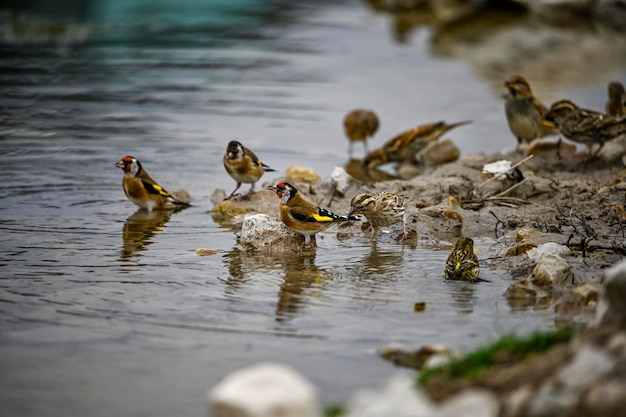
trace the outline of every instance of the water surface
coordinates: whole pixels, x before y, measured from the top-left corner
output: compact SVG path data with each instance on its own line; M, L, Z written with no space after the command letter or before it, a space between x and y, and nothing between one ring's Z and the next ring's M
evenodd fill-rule
M474 285L442 282L440 273L450 247L404 247L389 243L367 244L367 236L340 241L332 231L321 234L315 255L265 257L240 252L234 232L212 221L210 195L217 187L230 191L235 184L225 173L220 161L227 141L239 139L280 172L293 163L309 166L327 178L334 167L346 163L347 148L340 122L346 111L356 107L374 107L383 121L372 147L400 131L426 121L471 119L476 122L455 132L454 139L465 153L515 145L504 121L501 99L466 61L430 56L431 34L427 28L414 29L404 44L395 43L389 17L369 11L361 2L277 2L187 2L94 1L77 10L66 34L48 43L40 39L4 40L1 59L0 222L0 398L4 416L66 415L205 416L204 393L229 371L261 361L279 361L293 366L318 385L323 402L342 401L358 387L378 387L395 369L377 357L376 349L393 341L408 344L443 343L464 351L511 331L522 333L553 327L553 313L509 307L503 296L509 278L485 271L491 282ZM192 195L194 206L178 213L144 213L125 200L114 163L125 154L137 156L154 178L169 189L185 187ZM604 92L595 82L569 92L601 103ZM495 252L503 244L487 238L476 240L482 255ZM45 21L59 22L63 10L47 11ZM215 256L198 257L194 251L200 247L215 249ZM414 302L427 302L425 312L413 312Z

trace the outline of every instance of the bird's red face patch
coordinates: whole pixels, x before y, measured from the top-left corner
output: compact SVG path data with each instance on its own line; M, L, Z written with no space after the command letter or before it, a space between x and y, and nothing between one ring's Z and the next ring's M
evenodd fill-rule
M135 159L131 156L125 156L120 159L116 165L116 167L120 168L121 169L125 172L130 172L131 166L134 160Z

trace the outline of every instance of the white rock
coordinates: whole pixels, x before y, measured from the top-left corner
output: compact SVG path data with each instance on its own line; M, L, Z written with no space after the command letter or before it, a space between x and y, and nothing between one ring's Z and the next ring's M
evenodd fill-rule
M564 256L571 255L571 250L567 246L563 245L553 242L549 242L542 244L535 248L531 249L526 252L527 256L535 263L539 262L542 256L549 254Z
M626 300L626 260L605 271L605 278L601 296L598 304L596 317L600 325L617 326L622 328L626 328L626 303L623 302Z
M505 160L501 160L491 163L485 164L482 170L482 174L503 174L510 171L512 166L511 161Z
M532 272L532 283L539 286L547 286L557 284L572 278L572 271L570 266L564 259L557 255L550 254L548 255L543 255L535 267Z
M578 351L570 364L563 368L558 372L556 380L566 387L583 390L588 388L595 382L610 372L614 367L614 361L606 354L598 349L587 346L585 346Z
M473 389L462 392L449 400L442 405L432 417L498 417L500 406L499 402L495 396L486 390Z
M294 370L281 364L262 363L257 365L232 372L228 375L216 386L207 392L207 397L214 417L317 417L319 413L319 405L315 388Z
M415 379L413 375L399 375L391 378L383 392L363 391L357 392L349 401L346 412L343 417L431 417L435 411L432 403L423 392L415 387Z
M547 384L538 389L530 402L526 415L535 416L557 416L565 414L576 406L580 399L580 393L572 389L559 389L551 384Z
M331 175L330 180L332 185L339 194L343 196L353 186L357 186L355 179L348 174L343 168L339 167L335 167Z
M264 214L252 214L244 216L240 236L240 243L245 250L254 250L277 251L288 249L298 248L302 246L304 242L304 237L300 234L294 232L289 229L279 220Z

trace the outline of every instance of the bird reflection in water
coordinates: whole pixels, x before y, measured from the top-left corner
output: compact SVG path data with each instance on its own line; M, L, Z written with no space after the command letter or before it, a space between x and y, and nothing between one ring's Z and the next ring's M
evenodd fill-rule
M122 232L123 243L120 255L120 261L125 262L131 261L153 243L156 235L160 234L172 214L183 209L159 210L148 211L140 208L125 221Z
M320 288L320 284L330 277L330 274L316 266L315 261L316 251L311 251L295 257L285 258L283 265L285 273L284 280L279 289L278 300L276 311L276 321L281 322L287 321L295 317L305 303L312 295L309 291L317 287Z
M379 250L377 242L373 240L370 253L364 258L362 264L364 267L363 273L359 274L364 277L372 277L378 282L386 279L395 280L397 275L397 271L401 270L404 262L403 251L404 248L393 247L388 250Z
M476 283L457 281L446 281L446 284L449 285L450 290L453 301L453 305L459 314L469 314L473 313L476 300L476 296L475 292L477 287Z
M225 261L228 265L229 277L225 282L227 285L226 292L231 295L239 290L250 280L246 275L259 272L261 269L270 274L279 274L284 273L284 279L278 290L278 298L276 306L275 318L277 322L285 322L294 318L312 295L309 290L314 289L331 275L316 266L315 261L316 251L304 251L295 256L291 253L278 254L258 253L250 253L235 249L225 256Z

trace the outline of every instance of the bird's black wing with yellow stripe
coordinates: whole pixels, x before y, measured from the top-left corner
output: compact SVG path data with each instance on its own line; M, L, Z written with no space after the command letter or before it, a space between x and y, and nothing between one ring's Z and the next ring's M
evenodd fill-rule
M340 216L333 213L327 210L322 208L318 208L318 213L313 213L307 214L291 211L291 215L297 220L307 222L331 222L354 221L360 221L360 218L356 216Z
M190 204L179 200L169 194L166 190L156 183L149 181L145 179L142 179L142 183L144 187L149 193L153 194L157 194L169 199L172 203L186 206L190 206Z

